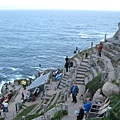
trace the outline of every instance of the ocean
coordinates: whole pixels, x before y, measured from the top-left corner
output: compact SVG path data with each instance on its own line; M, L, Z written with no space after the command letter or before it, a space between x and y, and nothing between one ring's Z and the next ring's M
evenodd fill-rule
M35 74L37 73L37 69L39 69L39 64L41 64L41 70L49 68L55 68L59 67L63 68L65 61L65 56L71 57L74 55L74 51L77 46L81 51L90 47L91 41L95 45L99 43L100 41L104 39L104 35L107 34L107 38L113 36L118 29L118 22L120 22L120 12L104 11L80 11L74 10L76 11L70 10L1 10L0 13L0 87L6 82L13 81L16 79L24 78L28 79L30 78L34 78Z

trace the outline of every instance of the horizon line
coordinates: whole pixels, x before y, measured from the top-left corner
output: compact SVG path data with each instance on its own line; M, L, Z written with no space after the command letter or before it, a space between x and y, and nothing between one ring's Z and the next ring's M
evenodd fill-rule
M109 12L120 12L120 10L91 10L87 9L89 10L83 10L85 9L81 10L83 9L0 9L0 11L17 11L18 10L18 11L22 10L26 11L24 10L28 11L33 10L33 11L42 10L40 11L44 10L48 10L55 11L53 10L64 11L96 11Z

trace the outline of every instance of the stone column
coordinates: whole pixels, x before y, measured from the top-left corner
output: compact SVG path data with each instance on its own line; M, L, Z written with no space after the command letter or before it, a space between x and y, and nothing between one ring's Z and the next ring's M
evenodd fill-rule
M118 68L114 68L114 78L117 79L118 75Z
M92 54L94 52L93 49L93 42L91 42L91 46Z
M107 34L105 34L104 40L106 43L106 38Z
M84 58L84 51L82 54L82 62Z
M63 105L64 104L60 103L60 110L63 110Z
M43 104L43 111L45 114L46 110L46 104Z
M68 106L69 105L65 104L65 109L67 112L68 114Z
M50 115L47 115L47 120L51 120L51 119Z
M92 60L92 52L90 52L90 63Z
M67 101L67 93L65 91L64 96L64 100Z
M106 73L107 75L106 71L102 71L101 78L101 80L103 83L106 77Z

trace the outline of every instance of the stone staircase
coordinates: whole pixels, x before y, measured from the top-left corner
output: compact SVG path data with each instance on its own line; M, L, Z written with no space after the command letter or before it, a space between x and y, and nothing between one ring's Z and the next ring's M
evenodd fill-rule
M83 60L77 70L76 79L77 85L85 85L85 76L88 70L87 71L88 65L88 61L90 60L86 59L84 60Z
M65 74L60 81L58 87L59 89L63 89L69 86L69 81L68 83L69 78L69 74Z

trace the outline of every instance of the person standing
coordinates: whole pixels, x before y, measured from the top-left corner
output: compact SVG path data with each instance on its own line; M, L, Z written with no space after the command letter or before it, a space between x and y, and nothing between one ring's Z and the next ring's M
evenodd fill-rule
M102 44L101 42L98 48L98 54L100 58L101 56L102 48Z
M78 86L74 83L72 87L71 88L72 100L73 98L72 102L77 103L77 97L76 99L77 94L79 91L79 90Z
M24 93L22 91L22 98L24 101Z
M69 59L67 55L65 59L66 63L65 64L66 72L68 72L69 64Z

